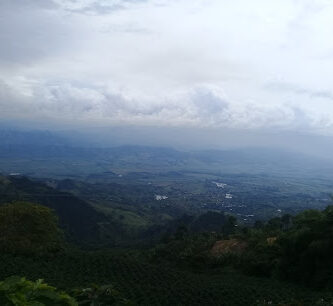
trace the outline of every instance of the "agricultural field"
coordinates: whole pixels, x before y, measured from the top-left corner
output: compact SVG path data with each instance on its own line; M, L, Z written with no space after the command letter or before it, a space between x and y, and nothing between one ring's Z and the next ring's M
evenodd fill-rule
M76 251L51 258L31 258L16 256L16 257L1 255L0 266L0 278L3 279L11 275L23 275L32 280L42 278L49 284L68 291L74 288L89 286L94 283L99 284L113 284L122 294L136 305L269 305L274 305L288 301L297 301L305 305L315 305L322 297L329 298L328 293L308 290L294 284L284 283L269 279L245 276L235 271L227 269L210 269L203 271L191 271L175 267L170 264L152 264L141 254L136 251L124 250L114 250L99 252L88 252Z

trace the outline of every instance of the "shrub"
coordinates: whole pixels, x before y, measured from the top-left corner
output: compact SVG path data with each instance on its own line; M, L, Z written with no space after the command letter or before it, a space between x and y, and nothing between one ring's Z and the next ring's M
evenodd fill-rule
M17 276L13 276L6 279L0 283L0 305L5 306L46 306L50 305L59 306L77 306L78 304L74 299L67 294L61 291L59 291L55 288L44 283L41 279L34 282L25 279Z

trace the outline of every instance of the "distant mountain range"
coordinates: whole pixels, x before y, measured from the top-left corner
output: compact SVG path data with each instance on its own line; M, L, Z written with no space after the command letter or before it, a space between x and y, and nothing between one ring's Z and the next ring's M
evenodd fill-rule
M23 131L8 129L0 129L0 142L1 146L8 145L34 145L38 146L57 145L68 145L69 141L62 137L54 133L47 131Z
M0 172L6 173L17 172L35 176L56 176L85 175L95 173L102 173L111 171L118 172L146 171L151 172L176 171L202 171L206 172L263 174L285 176L298 176L333 177L333 162L297 153L280 150L263 148L250 148L222 150L179 151L175 149L166 147L126 146L103 148L83 146L79 146L65 137L46 131L35 131L31 132L3 130L0 133Z

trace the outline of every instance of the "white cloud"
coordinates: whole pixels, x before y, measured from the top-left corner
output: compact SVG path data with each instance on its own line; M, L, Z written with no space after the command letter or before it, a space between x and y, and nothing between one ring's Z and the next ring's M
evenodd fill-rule
M271 1L257 0L251 1L191 0L103 1L83 0L79 1L59 0L41 2L40 5L31 5L29 1L3 1L0 5L1 14L0 23L0 117L49 118L60 122L66 119L88 124L125 124L228 127L258 129L269 128L317 131L324 133L333 133L333 106L331 86L333 77L333 2L323 0L310 1L291 0Z

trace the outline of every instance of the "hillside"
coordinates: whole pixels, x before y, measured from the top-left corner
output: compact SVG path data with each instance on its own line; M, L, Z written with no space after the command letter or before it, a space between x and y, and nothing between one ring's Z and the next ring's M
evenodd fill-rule
M17 176L10 176L8 177L0 176L0 203L5 203L17 201L27 201L41 204L53 209L59 218L60 225L64 230L70 240L85 242L90 243L99 240L99 223L107 221L104 215L96 211L91 205L69 193L59 191L40 182L31 180L25 177Z

